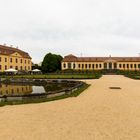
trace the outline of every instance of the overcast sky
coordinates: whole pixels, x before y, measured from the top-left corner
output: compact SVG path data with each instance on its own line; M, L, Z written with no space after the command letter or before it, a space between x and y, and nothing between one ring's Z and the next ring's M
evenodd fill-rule
M138 56L138 53L140 53L140 0L0 0L0 45L5 43L8 45L18 46L21 49L28 52L31 56L33 58L33 62L36 63L41 62L45 54L50 52L60 54L63 56L70 54L73 54L77 56L110 56L108 55L117 56Z

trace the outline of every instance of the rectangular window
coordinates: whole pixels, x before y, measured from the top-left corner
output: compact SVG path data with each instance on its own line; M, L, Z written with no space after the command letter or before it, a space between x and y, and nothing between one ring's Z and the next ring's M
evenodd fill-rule
M91 64L89 64L89 68L91 68Z
M117 69L117 63L114 63L114 69Z
M19 88L17 88L17 93L19 93Z
M10 58L10 62L12 63L12 58Z
M92 64L92 68L94 69L94 64Z
M99 65L100 69L102 66L100 63Z
M120 69L122 66L120 63L119 65Z
M74 63L73 65L73 69L75 69L76 65Z
M104 69L107 69L107 63L104 63Z
M84 64L82 64L82 69L84 69Z
M140 64L138 64L138 68L140 69Z
M18 59L17 58L15 59L16 63L18 63Z
M14 90L12 88L11 91L12 95L14 92Z
M96 68L98 68L98 64L96 64Z
M68 63L68 69L71 69L71 63Z
M0 58L0 63L2 60L0 56Z
M125 64L123 64L123 68L125 69Z
M137 68L137 66L138 65L134 64L134 68Z
M1 71L2 67L0 64L0 69Z
M7 70L7 65L5 65L5 70Z
M133 68L133 64L131 64L130 67Z
M5 62L7 62L7 58L5 58Z
M87 64L85 64L85 68L87 69Z
M129 64L127 64L127 68L129 68Z
M66 68L66 64L64 62L63 67Z
M82 67L80 66L82 65L78 64L78 68Z

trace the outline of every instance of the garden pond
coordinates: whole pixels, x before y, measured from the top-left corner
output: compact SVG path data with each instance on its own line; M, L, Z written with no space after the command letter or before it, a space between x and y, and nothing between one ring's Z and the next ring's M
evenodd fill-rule
M71 93L79 88L83 85L83 82L79 81L65 80L48 80L38 79L40 80L32 79L5 79L0 81L0 102L14 101L18 101L42 98L50 98L59 96L67 94L71 94Z

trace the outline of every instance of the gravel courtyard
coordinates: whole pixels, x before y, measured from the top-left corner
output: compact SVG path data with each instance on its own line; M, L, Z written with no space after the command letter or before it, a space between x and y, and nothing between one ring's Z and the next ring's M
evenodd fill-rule
M35 104L8 106L0 107L0 140L140 140L140 81L127 78L123 76L113 75L107 75L97 80L83 80L92 85L88 89L84 91L81 95L76 98L69 98L57 101ZM111 89L108 87L119 87L122 89Z

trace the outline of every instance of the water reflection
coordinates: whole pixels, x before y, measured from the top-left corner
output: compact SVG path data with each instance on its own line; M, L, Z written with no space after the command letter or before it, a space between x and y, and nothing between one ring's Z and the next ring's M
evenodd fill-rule
M73 90L74 87L74 90L78 88L74 86L78 85L80 87L82 83L80 83L72 81L61 81L63 82L55 81L48 82L45 82L41 83L37 82L19 83L15 82L11 83L4 83L4 82L0 84L0 102L5 102L12 101L12 103L16 101L28 101L42 99L50 98L60 96L66 94L71 94L71 93Z
M6 96L10 95L8 96L13 95L19 95L22 94L20 95L26 94L30 94L41 93L45 93L45 90L43 86L38 86L24 85L10 85L0 84L0 96L1 96L7 95Z
M32 94L41 93L45 93L46 92L44 87L42 86L32 86Z
M45 93L58 91L63 90L65 89L73 86L73 84L61 83L50 83L43 85L41 85L37 86L39 85L27 84L22 85L24 84L0 84L0 97L5 96L3 95L8 96L21 95L36 94Z

